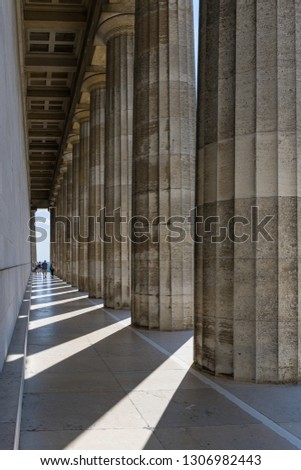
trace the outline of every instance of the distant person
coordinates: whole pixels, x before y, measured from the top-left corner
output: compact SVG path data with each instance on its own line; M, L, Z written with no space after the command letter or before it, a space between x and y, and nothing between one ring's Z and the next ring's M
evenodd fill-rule
M39 262L37 266L37 272L40 273L42 272L42 266L40 262Z
M46 278L47 276L47 271L48 265L47 267L47 262L45 259L44 262L42 264L42 268L43 278Z
M55 269L52 263L51 262L50 268L51 276L53 279L54 275Z

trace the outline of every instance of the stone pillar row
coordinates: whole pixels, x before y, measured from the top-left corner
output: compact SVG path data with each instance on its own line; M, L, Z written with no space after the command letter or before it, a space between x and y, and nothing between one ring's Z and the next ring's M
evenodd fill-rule
M131 287L133 294L132 308L134 325L165 330L188 328L192 326L193 308L193 250L189 217L194 204L195 126L195 83L193 52L192 7L191 2L180 2L170 8L168 2L139 2L136 6L136 15L139 19L136 29L136 99L134 168L133 166L134 38L135 13L106 15L100 21L99 33L107 47L106 83L102 74L89 74L82 88L90 93L90 110L78 108L74 118L79 124L79 136L72 136L69 140L72 146L72 176L68 167L57 199L67 196L67 202L59 202L59 212L80 216L79 241L72 240L72 278L68 270L68 251L64 250L59 233L59 250L62 260L58 264L61 275L94 297L104 297L106 306L117 309L131 307ZM136 216L150 222L165 217L165 221L160 225L155 222L152 228L155 239L143 244L131 244L128 228L132 213L132 197ZM183 217L184 238L181 243L171 243L165 239L172 231L170 217ZM102 208L111 222L106 224L106 234L98 232L104 230L103 221L94 221ZM67 190L72 180L72 196ZM131 252L134 256L133 271L131 267ZM106 243L101 242L98 236L107 238ZM151 41L148 32L155 32ZM135 176L132 188L132 172ZM68 197L72 199L72 209Z
M215 374L231 375L237 380L261 382L294 382L301 378L299 259L300 151L300 117L301 37L300 33L301 7L298 2L203 0L200 4L200 30L198 120L195 126L195 82L193 48L193 20L191 0L138 0L133 14L107 13L100 20L99 34L107 48L107 79L89 73L85 89L90 92L90 109L78 109L79 136L72 136L72 162L61 175L56 201L56 214L80 215L79 233L83 243L72 241L70 253L64 249L63 232L59 227L55 256L57 273L94 297L104 296L106 307L118 309L132 306L132 322L139 327L173 330L190 328L195 318L195 361L198 366ZM92 220L103 207L111 220L106 226L106 244L93 237L96 228L103 231L103 221ZM128 221L133 217L132 233L128 234ZM195 140L198 146L195 177ZM195 194L197 213L190 213L195 204ZM133 61L135 44L135 71Z

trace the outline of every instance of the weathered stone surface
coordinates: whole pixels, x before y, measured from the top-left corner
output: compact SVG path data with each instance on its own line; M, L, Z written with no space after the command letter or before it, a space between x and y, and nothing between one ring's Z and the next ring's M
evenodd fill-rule
M144 241L139 237L135 238L132 247L133 262L132 311L134 325L165 330L175 330L191 328L193 319L193 249L190 223L188 219L191 210L194 206L195 150L195 87L192 26L192 2L142 1L136 3L135 97L134 138L134 148L133 213L148 239ZM154 220L160 217L164 219L160 225ZM179 224L181 234L175 227ZM131 230L135 233L135 224Z
M80 118L80 144L79 179L79 259L79 289L85 291L89 290L88 256L88 226L89 204L89 133L90 131L89 116Z
M228 226L228 238L217 244L212 241L212 233L205 233L203 244L196 244L196 343L195 359L197 364L217 374L233 374L235 379L262 382L290 382L300 379L300 349L298 342L299 289L298 284L298 255L299 237L298 208L300 204L298 150L296 143L300 140L300 124L296 107L300 67L295 48L300 49L300 33L297 25L300 11L295 2L282 2L281 6L272 1L258 2L254 1L245 2L204 1L201 5L201 23L200 76L197 176L197 207L203 217L218 216L220 227ZM266 220L266 234L260 226L261 220Z
M104 197L104 187L105 181L104 177L105 157L105 111L106 95L105 80L101 81L102 75L98 75L99 80L94 82L90 93L90 152L89 175L89 212L90 220L88 257L89 255L89 293L90 297L100 298L104 296L104 239L103 234L104 228L99 219L101 212L104 208L105 204Z
M72 285L78 287L79 283L79 249L78 238L79 216L79 193L80 189L79 184L80 160L79 135L78 135L72 143L73 150L72 151Z
M22 70L19 62L18 37L16 14L16 2L10 2L0 1L0 41L1 45L0 62L0 107L1 111L0 138L1 145L0 152L0 297L1 301L0 314L0 372L7 352L30 272L31 264L30 244L28 240L30 212L29 199L29 183L27 161L26 157L27 151L24 130L25 126L23 110L22 91Z
M106 223L106 232L110 240L104 244L104 297L106 306L112 308L126 308L130 307L131 265L130 240L128 235L128 225L132 212L132 136L133 106L133 81L134 35L133 28L134 24L133 15L115 15L101 25L103 37L107 44L107 74L105 158L105 200L106 216L111 217L116 215L118 220L121 216L121 225L116 219L114 223Z

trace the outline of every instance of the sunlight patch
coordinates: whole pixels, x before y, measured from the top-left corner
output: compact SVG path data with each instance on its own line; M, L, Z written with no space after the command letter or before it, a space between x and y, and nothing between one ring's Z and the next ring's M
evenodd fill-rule
M34 371L30 371L30 367L28 367L26 375L26 381L33 377L82 352L89 349L92 346L113 335L118 331L119 331L126 327L114 323L114 324L104 327L75 339L65 342L62 344L48 348L42 351L28 355L31 365L34 360ZM94 356L91 356L91 360L93 360Z
M101 309L103 306L103 304L99 304L98 306L94 306L78 310L75 310L71 312L67 312L53 317L44 318L36 320L31 320L29 327L30 332L31 331L37 329L41 327L46 326L63 321L69 319L74 318L83 314L91 312L97 310Z
M64 295L72 293L79 292L79 289L72 289L72 290L60 292L58 293L52 293L37 295L31 297L32 300L34 300L42 298L57 296Z
M53 306L63 304L80 300L86 299L89 297L88 294L86 295L84 295L77 297L69 299L66 299L58 301L51 301L49 302L32 305L30 308L31 311L41 309L39 308L44 308Z

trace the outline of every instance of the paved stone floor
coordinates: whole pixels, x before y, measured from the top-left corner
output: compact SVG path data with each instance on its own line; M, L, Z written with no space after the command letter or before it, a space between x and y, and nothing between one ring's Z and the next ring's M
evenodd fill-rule
M301 448L301 386L275 386L239 385L225 379L217 379L201 374L192 367L192 332L167 333L132 329L129 312L104 310L101 301L94 301L57 278L44 280L37 274L33 279L33 284L20 444L20 449L233 449L290 449Z

